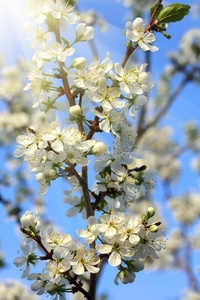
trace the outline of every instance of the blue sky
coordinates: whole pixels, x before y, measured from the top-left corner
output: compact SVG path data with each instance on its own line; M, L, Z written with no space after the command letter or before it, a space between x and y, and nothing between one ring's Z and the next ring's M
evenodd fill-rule
M98 289L98 293L105 292L109 294L111 300L120 300L124 296L133 299L137 299L172 300L179 296L182 289L187 287L187 282L185 276L180 272L146 272L138 273L134 283L125 286L121 284L117 287L114 285L113 280L118 270L107 266L103 272ZM110 51L112 62L121 62L124 56L126 39L123 34L124 24L124 16L127 11L121 4L113 0L79 0L79 7L80 11L93 8L102 15L108 22L108 30L106 34L101 34L99 29L95 29L95 41L102 60L105 56L107 51ZM25 38L22 27L23 23L28 20L24 13L25 5L25 1L21 0L10 0L4 3L5 7L0 10L0 51L4 54L8 65L16 63L16 58L20 56L30 60L33 53L28 47L28 42L24 40ZM199 90L190 84L178 98L176 102L172 107L164 122L167 125L172 125L175 131L175 136L180 142L184 142L180 133L184 120L195 119L199 121L199 115L200 111L199 106ZM154 80L158 77L163 66L167 63L166 52L177 49L179 40L187 29L194 27L199 27L199 21L187 16L184 20L179 23L170 25L168 32L172 35L172 40L167 40L161 35L156 35L156 45L160 50L152 55L153 72ZM46 196L48 213L50 219L55 220L59 219L59 225L71 234L75 233L75 229L74 222L79 229L82 223L81 218L67 219L64 214L67 209L62 200L63 196L62 191L68 189L61 180L53 183ZM20 240L18 237L17 230L14 222L5 222L3 218L0 218L0 234L0 239L2 243L2 248L5 252L8 264L6 269L2 270L0 274L0 279L11 278L19 279L20 275L19 269L15 268L12 263L19 248ZM189 164L190 154L183 155L183 162L186 167L181 179L181 184L177 187L176 194L184 189L186 185L191 188L198 189L197 181L192 175ZM92 56L89 46L84 44L76 52L77 56L87 56L89 60ZM162 192L158 191L155 198L163 197ZM186 4L189 4L195 1L175 1ZM1 205L0 207L0 213L5 215ZM24 279L22 283L28 283ZM39 186L35 184L36 188Z

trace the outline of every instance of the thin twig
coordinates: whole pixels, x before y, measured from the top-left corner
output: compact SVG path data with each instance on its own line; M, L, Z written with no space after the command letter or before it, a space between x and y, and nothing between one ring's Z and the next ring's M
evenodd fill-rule
M127 46L126 53L124 58L121 64L122 67L124 68L128 60L131 55L135 50L138 46L138 44L137 44L132 47L133 46ZM157 5L156 3L155 8L151 18L144 33L147 32L147 28L148 30L148 32L151 28L153 19L152 17L154 17L158 10L162 1L163 0L158 0ZM99 117L95 116L92 127L93 127L89 132L87 136L86 140L91 139L95 132L95 130L93 128L98 125L99 121ZM100 107L100 112L102 112L102 107Z
M38 244L46 254L46 258L54 261L55 259L53 257L53 251L51 251L49 252L43 244L39 235L35 236L34 236L28 232L25 228L21 227L20 230L24 233L26 234ZM81 284L80 284L76 281L77 277L75 274L74 277L67 271L63 273L68 279L70 284L74 284L76 286L76 290L77 292L80 291L87 299L92 300L94 300L90 297L89 293L82 288ZM72 293L73 291L74 290L72 286Z
M140 135L138 137L138 141L144 133L151 127L155 126L165 114L176 98L180 93L182 90L191 79L190 75L191 74L187 75L177 87L171 96L170 95L166 104L163 108L155 117L153 121L152 121L148 124L140 131Z

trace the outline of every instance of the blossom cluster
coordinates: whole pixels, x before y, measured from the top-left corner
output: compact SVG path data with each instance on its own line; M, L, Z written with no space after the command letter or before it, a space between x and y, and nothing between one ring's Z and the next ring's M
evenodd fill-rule
M56 233L53 227L49 227L46 233L42 228L38 212L35 216L31 211L27 211L20 220L22 226L21 230L24 234L24 239L20 246L22 252L17 252L21 255L14 260L14 264L18 267L22 267L23 272L21 277L34 281L31 287L33 291L37 291L38 296L46 292L52 294L63 293L68 289L70 284L73 284L72 278L85 274L85 272L98 273L100 269L98 265L100 261L103 257L107 257L110 265L119 269L114 283L118 284L118 277L124 283L133 282L135 278L135 273L144 269L144 259L148 256L158 257L156 252L165 247L165 242L162 237L162 232L159 228L160 222L156 222L147 226L149 220L155 213L153 208L149 207L145 215L140 218L120 212L111 211L101 215L98 220L95 216L90 216L87 220L87 230L77 229L77 235L85 240L82 242L78 239L73 239L70 234L62 234ZM32 266L35 268L38 264L39 260L45 260L46 264L42 273L30 273ZM42 257L38 257L35 253L39 245L45 251L47 256ZM88 247L96 240L95 248Z
M26 286L22 285L20 282L12 280L10 280L6 282L1 281L0 284L0 286L1 298L5 300L14 300L12 299L25 300L27 299L32 300L39 300L39 297L33 293L28 290Z
M84 166L88 165L89 161L83 154L90 148L95 145L95 140L91 140L85 141L85 137L74 127L69 127L61 129L61 125L53 123L49 128L38 130L36 133L35 128L31 127L27 129L27 135L18 135L17 140L19 146L14 152L15 157L20 157L25 154L25 161L29 161L31 165L31 170L36 173L36 179L41 185L40 189L39 194L45 194L50 184L50 180L54 180L60 175L62 175L65 170L65 168L61 166L63 161L70 165L75 163L80 166Z
M31 23L25 23L25 31L29 34L30 46L36 49L27 76L30 81L25 87L25 91L29 90L33 101L33 108L39 108L46 116L48 125L39 127L29 126L25 132L17 136L17 145L14 153L15 157L24 157L24 161L28 162L36 176L36 180L41 184L39 194L45 194L52 181L64 176L73 187L65 192L64 202L73 206L65 213L69 218L81 212L83 218L87 218L87 230L77 229L77 235L85 241L72 238L70 234L58 234L52 226L46 232L41 227L39 216L27 211L20 219L22 226L21 230L25 237L21 245L22 255L14 260L15 266L23 268L22 278L34 281L31 287L39 295L45 292L51 295L64 297L65 292L82 292L87 299L89 293L82 288L82 276L87 272L94 274L99 273L101 260L105 258L111 266L119 268L115 281L116 285L119 278L124 284L135 281L135 272L142 271L147 257L159 258L156 252L166 247L159 227L160 221L149 223L155 212L151 206L140 218L125 213L129 206L135 199L145 195L153 184L152 173L147 171L147 165L134 166L135 159L143 159L137 151L133 151L137 134L129 119L129 114L134 120L136 111L147 102L146 93L151 91L154 84L151 73L146 71L147 63L127 70L117 62L113 64L108 51L103 61L96 57L88 64L85 57L72 58L76 50L75 45L93 39L94 29L82 22L72 6L68 2L49 0L30 0L27 12L37 26ZM145 30L145 24L141 18L137 18L132 22L127 22L125 34L130 43L135 42L135 47L139 46L145 51L155 51L159 49L151 44L156 38L151 32ZM96 157L94 167L96 183L93 190L88 183L87 170L92 154ZM105 143L96 139L95 132L109 134L112 138L113 150L108 151ZM65 24L75 26L74 35L69 36L70 41L61 36L61 26ZM47 262L42 273L30 273L31 267L37 267L39 260ZM58 122L56 111L66 112L65 127ZM35 254L37 247L43 248L45 256L39 257ZM98 218L94 216L96 210L103 213Z

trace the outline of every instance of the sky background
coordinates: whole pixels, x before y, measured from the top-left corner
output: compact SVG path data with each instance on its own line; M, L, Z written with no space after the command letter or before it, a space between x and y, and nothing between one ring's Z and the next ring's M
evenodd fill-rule
M173 300L180 296L182 290L187 287L187 281L184 274L180 272L153 272L147 271L136 274L136 280L133 284L116 286L113 281L118 269L107 266L102 273L98 290L98 294L106 292L111 300L120 300L124 296L133 299ZM79 10L82 11L93 8L107 20L108 24L108 29L106 34L102 34L98 28L95 28L95 43L102 60L105 56L107 51L110 51L112 62L122 62L125 52L125 47L126 39L123 34L125 26L125 16L127 9L123 7L122 2L117 2L113 0L79 0ZM6 59L7 65L15 64L18 57L22 57L30 61L34 52L28 47L29 42L25 41L26 36L23 32L23 23L29 19L24 13L26 0L11 0L1 1L0 20L0 51ZM184 121L194 119L199 122L200 109L199 108L199 89L190 83L177 99L163 123L174 127L174 137L181 143L183 143L183 137L181 131ZM168 40L161 35L156 35L156 46L159 47L159 51L152 54L152 66L153 77L155 82L163 68L168 62L166 55L167 52L178 48L179 41L185 31L191 28L199 27L199 19L195 19L190 15L180 22L170 25L168 32L172 35L172 39ZM7 267L0 271L0 280L11 278L19 279L21 275L19 269L14 266L12 262L16 256L20 243L19 235L16 225L13 221L5 222L4 219L5 214L4 209L0 205L0 213L3 217L0 218L0 237L2 248L6 255ZM67 189L62 180L54 181L46 196L47 202L47 210L49 218L55 222L59 219L58 225L73 236L77 228L83 227L85 223L78 217L71 219L65 218L65 213L68 208L62 201L63 197L62 191ZM199 191L197 178L193 176L190 166L190 162L191 154L187 153L182 156L184 167L184 171L181 177L181 181L175 191L177 194L184 190L186 185L191 189ZM89 61L93 55L88 44L82 43L75 53L78 56L85 56ZM161 189L158 184L155 196L155 200L160 202L163 212L167 209ZM175 224L173 218L166 211L165 215L169 220L172 228ZM198 1L176 1L184 4L199 3ZM27 279L22 281L24 284L28 283ZM39 185L33 183L37 190ZM72 34L73 30L66 33L67 34ZM145 57L142 53L141 60ZM44 295L41 299L47 299ZM27 209L31 208L27 204ZM5 196L10 197L12 194Z

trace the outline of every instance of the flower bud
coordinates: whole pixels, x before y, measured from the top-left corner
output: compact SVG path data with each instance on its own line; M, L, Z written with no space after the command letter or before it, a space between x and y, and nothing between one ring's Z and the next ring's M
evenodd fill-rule
M97 142L92 148L92 153L97 156L103 155L107 150L107 146L102 142Z
M77 59L76 57L72 63L71 67L70 68L82 69L84 68L86 63L86 59L83 57L78 57Z
M121 271L118 275L118 276L123 284L132 283L135 279L136 275L135 274L128 271L128 270L125 270Z
M137 261L131 260L132 261L127 261L126 263L130 270L134 272L138 272L143 270L144 269L144 265L141 261Z
M53 180L57 178L58 176L57 172L55 171L57 170L51 169L45 169L43 173L44 177L46 180L47 181Z
M141 217L142 220L145 220L146 217L145 214L142 214Z
M147 214L147 219L148 219L154 216L155 212L155 209L153 207L149 207L147 210L146 216Z
M82 23L78 24L78 25L76 29L76 40L74 41L79 42L84 42L93 38L94 35L94 31L93 27L89 26L85 26L87 25L83 23Z
M82 110L80 106L78 105L73 105L75 106L71 106L69 109L70 115L76 118L81 115L82 115Z
M25 211L27 212L20 218L20 221L23 227L28 228L31 226L34 227L36 225L37 221L39 218L39 216L35 217L36 216L32 213L34 212L29 211Z
M158 227L156 225L152 225L151 227L150 225L149 231L153 233L158 231Z

